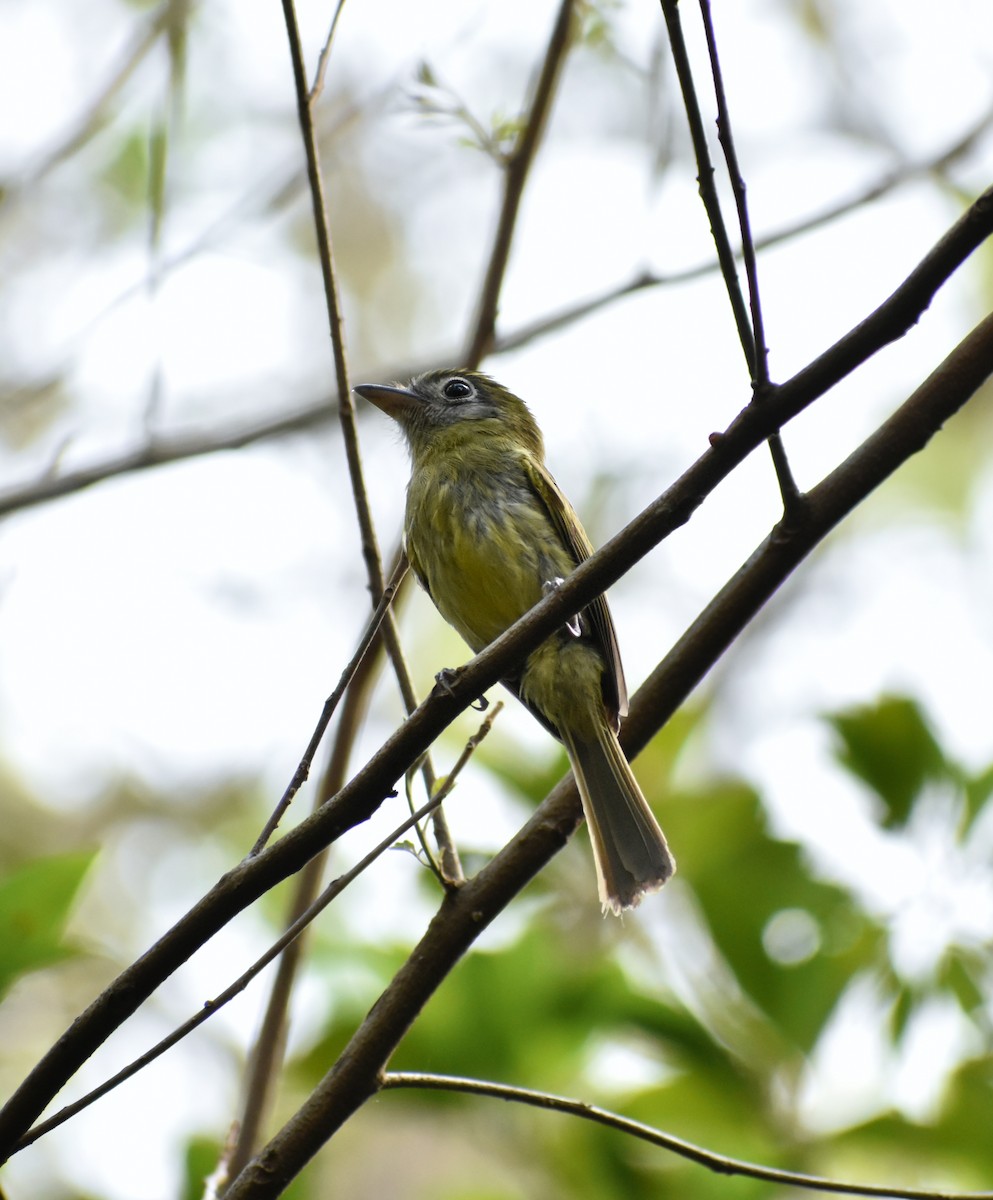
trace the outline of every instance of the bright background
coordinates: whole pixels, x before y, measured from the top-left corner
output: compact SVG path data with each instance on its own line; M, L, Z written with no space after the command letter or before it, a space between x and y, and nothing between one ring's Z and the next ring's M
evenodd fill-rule
M0 1080L12 1086L94 993L241 855L286 782L363 623L368 603L341 441L331 419L295 434L126 475L3 518L0 534L0 867L11 872L36 857L100 848L71 916L76 957L18 980L0 1009ZM278 4L174 6L175 54L161 36L104 105L92 107L156 12L139 4L7 0L0 13L0 437L3 495L174 434L220 433L327 398L333 378L282 16ZM802 846L801 870L844 891L862 918L885 930L875 967L850 976L791 1081L791 1139L823 1137L894 1112L906 1120L939 1122L957 1066L986 1061L990 1005L981 968L971 1008L940 981L952 947L979 958L993 939L989 819L962 833L960 784L993 761L993 490L988 394L978 399L807 564L717 669L671 747L674 787L690 792L732 779L757 789L772 843ZM754 228L759 238L815 217L893 175L886 194L759 256L773 379L785 379L879 304L992 177L993 29L986 2L740 0L713 8ZM320 110L328 198L354 379L368 382L460 358L499 200L501 175L454 111L461 103L487 128L518 113L554 18L553 3L354 0L345 8ZM503 334L621 284L647 268L667 276L713 259L658 6L606 2L585 7L587 41L573 52L525 197L499 316ZM600 543L660 492L748 402L748 378L718 275L639 292L484 365L531 404L545 432L551 468ZM192 1043L10 1165L10 1195L175 1196L188 1137L222 1137L236 1105L238 1069L264 994L258 987ZM610 593L632 690L778 518L769 456L760 452ZM918 326L786 429L786 445L801 487L814 484L906 397L989 307L991 258L985 249L942 292ZM726 1050L734 1040L705 1013L697 942L715 922L700 889L719 824L677 854L685 880L605 937L628 975L686 1005ZM836 713L904 696L952 768L895 821L857 769L839 767ZM450 809L459 844L490 854L524 819L501 774L523 789L560 768L556 747L512 702ZM262 946L281 909L276 902L239 922L164 990L83 1073L90 1086L212 995ZM332 937L352 946L404 946L436 903L411 859L393 854L342 903ZM368 485L384 553L395 544L408 465L396 434L378 413L359 409ZM364 1003L379 975L356 958L355 980L313 965L299 993L293 1047L308 1051L325 1032L330 990ZM418 595L403 618L419 688L467 653ZM799 898L759 931L771 961L815 956L826 936ZM646 1061L615 1037L582 1055L586 1087L634 1086ZM383 682L358 751L372 752L400 717L394 688ZM596 909L585 840L567 853L572 903ZM312 73L331 10L309 2L300 11ZM399 807L346 841L348 861L401 819ZM694 6L682 5L702 94L708 77ZM532 912L524 904L490 935L492 945L513 945ZM468 714L438 751L449 763L475 720ZM156 147L166 149L162 200L149 201ZM940 159L970 131L978 133L949 165ZM649 945L651 969L630 958Z

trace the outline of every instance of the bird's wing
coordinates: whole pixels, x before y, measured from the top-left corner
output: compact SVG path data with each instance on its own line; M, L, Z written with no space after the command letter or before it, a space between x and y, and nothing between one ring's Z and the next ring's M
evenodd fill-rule
M593 553L593 548L573 508L543 464L527 454L523 459L524 469L531 487L543 505L559 535L578 566ZM605 597L601 594L584 609L582 614L588 621L592 636L602 652L606 666L603 683L605 706L615 722L626 714L628 705L626 687L614 625Z

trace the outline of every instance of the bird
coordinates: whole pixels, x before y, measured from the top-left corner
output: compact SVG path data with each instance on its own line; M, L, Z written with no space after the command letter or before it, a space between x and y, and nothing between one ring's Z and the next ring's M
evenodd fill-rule
M547 469L542 432L525 402L484 373L467 369L432 370L400 384L362 384L353 389L400 425L411 459L404 523L404 544L410 567L444 618L477 654L561 583L594 550L576 513ZM503 682L565 747L577 783L592 844L602 911L620 914L663 886L675 871L675 862L661 829L634 776L616 737L620 721L627 711L627 693L614 625L605 597L601 594L539 645Z

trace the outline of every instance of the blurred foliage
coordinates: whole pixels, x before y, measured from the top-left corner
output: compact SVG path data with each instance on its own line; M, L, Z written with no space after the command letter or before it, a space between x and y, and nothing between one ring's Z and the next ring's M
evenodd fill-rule
M871 705L838 714L828 719L840 738L839 760L846 769L868 785L885 806L882 824L887 828L899 828L905 825L911 813L914 802L928 784L954 774L916 704L907 698L886 697Z
M902 979L892 959L887 925L849 885L814 877L802 847L771 832L756 792L739 781L714 778L688 788L673 787L681 752L701 729L702 710L684 712L636 761L680 853L679 901L656 917L646 909L642 931L587 917L583 900L542 891L542 903L511 944L467 955L435 994L401 1046L391 1067L490 1079L590 1099L723 1154L797 1171L911 1186L982 1186L993 1161L984 1118L993 1099L987 1011L989 946L949 946L936 975L922 982ZM379 1187L409 1197L460 1196L638 1197L681 1195L718 1198L780 1195L772 1185L714 1175L610 1131L564 1117L454 1094L405 1092L383 1096L308 1175L315 1196L330 1162L363 1181L365 1155L377 1154ZM878 1113L825 1131L805 1123L799 1096L851 986L864 977L877 979L889 1016L875 1031L896 1071L909 1023L928 1001L949 996L960 1009L971 1049L941 1081L941 1102L926 1120L910 1117L880 1094ZM986 798L991 771L972 779L946 755L916 702L892 696L826 718L838 737L839 764L880 798L879 829L888 837L903 837L939 781ZM335 1000L323 1034L293 1065L292 1091L306 1094L343 1051L362 1016L403 959L407 950L326 939L319 955ZM520 795L533 796L551 780L524 756L497 752L488 746L485 766ZM443 1147L462 1138L494 1168L511 1163L542 1178L540 1191L529 1191L514 1172L494 1191L489 1174ZM406 1146L391 1171L382 1158L393 1144ZM419 1148L411 1152L404 1130L421 1128ZM682 977L685 983L672 992L659 981Z
M96 851L81 851L28 862L0 879L0 997L20 975L69 959L79 952L64 937L65 926L78 890L95 857Z
M707 777L680 785L682 762L707 732L705 707L683 710L637 759L637 772L680 852L680 874L663 901L628 922L604 921L589 902L591 874L584 834L529 891L531 910L509 941L468 954L432 997L390 1066L490 1079L591 1100L722 1154L798 1171L912 1186L980 1187L993 1165L985 1115L992 1100L989 941L949 944L931 976L905 980L894 962L887 923L848 883L816 876L802 847L769 829L760 795L740 780ZM295 1197L324 1195L330 1180L348 1180L350 1194L412 1197L650 1197L687 1194L719 1200L780 1195L772 1185L724 1178L614 1132L555 1114L445 1092L384 1094L351 1122L292 1188ZM889 697L827 716L841 768L874 795L880 836L907 840L938 791L959 797L947 814L950 838L967 848L982 832L993 767L969 773L946 752L919 705L905 696ZM852 986L873 978L882 1003L876 1036L896 1073L915 1019L938 998L955 1006L968 1033L926 1118L900 1108L898 1093L880 1092L875 1109L825 1129L806 1121L801 1097ZM289 1112L339 1057L363 1017L410 952L405 940L367 939L350 921L323 921L309 957L325 998L323 1027L289 1065L281 1104ZM0 983L79 954L63 933L93 853L51 855L13 868L0 886ZM538 760L493 740L475 760L511 792L535 801L560 774L561 759ZM175 814L193 837L227 813L231 846L245 844L257 803L222 791ZM134 785L111 807L121 828L164 815L169 803ZM216 1165L218 1149L212 1138L195 1138L187 1148L185 1196L193 1196ZM280 924L286 894L263 904L270 924Z

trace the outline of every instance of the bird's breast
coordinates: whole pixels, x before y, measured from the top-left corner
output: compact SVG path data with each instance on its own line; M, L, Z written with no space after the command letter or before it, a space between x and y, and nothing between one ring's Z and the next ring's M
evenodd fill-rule
M416 471L409 486L405 529L408 555L413 567L443 616L477 653L541 599L545 582L567 575L575 565L521 468L492 471L459 469L451 464L438 469Z

